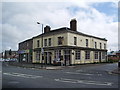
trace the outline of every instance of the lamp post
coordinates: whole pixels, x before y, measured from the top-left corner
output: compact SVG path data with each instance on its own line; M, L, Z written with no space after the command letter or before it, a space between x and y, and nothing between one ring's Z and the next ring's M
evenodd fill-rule
M43 57L44 53L43 44L43 24L38 22L37 23L37 24L41 24L42 26L42 40L41 44L42 42L41 49L42 59L42 63L41 67L43 67L43 62L44 58Z

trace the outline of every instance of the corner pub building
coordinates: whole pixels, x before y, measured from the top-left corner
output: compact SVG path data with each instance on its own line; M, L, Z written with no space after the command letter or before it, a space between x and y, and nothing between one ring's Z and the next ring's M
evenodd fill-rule
M106 61L107 50L106 48L107 44L107 40L105 38L101 38L85 34L77 31L77 23L76 19L72 19L70 22L70 28L66 27L59 28L54 30L51 30L50 26L48 26L44 27L44 33L39 35L32 38L33 40L33 42L32 63L41 63L52 64L55 62L53 61L58 61L62 62L63 65L69 65L82 64L87 63L102 62ZM44 52L44 53L41 52L45 51Z

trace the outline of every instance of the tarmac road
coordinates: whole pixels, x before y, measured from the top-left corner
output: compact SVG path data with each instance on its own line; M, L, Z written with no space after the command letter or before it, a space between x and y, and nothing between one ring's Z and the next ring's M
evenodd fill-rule
M113 70L117 68L117 63L109 64L95 64L81 65L74 67L65 67L61 70L52 70L27 68L12 66L6 63L4 64L2 69L3 73L2 80L2 88L118 88L118 84L119 82L118 78L120 77L119 75L110 73Z

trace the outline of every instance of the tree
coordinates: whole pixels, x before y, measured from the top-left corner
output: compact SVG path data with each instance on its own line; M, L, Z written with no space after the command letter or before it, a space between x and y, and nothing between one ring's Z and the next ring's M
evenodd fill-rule
M11 49L10 48L9 53L10 57L12 53Z
M114 51L109 52L112 53L114 53Z
M7 59L7 54L5 49L4 59Z
M2 58L4 58L3 53L2 51Z

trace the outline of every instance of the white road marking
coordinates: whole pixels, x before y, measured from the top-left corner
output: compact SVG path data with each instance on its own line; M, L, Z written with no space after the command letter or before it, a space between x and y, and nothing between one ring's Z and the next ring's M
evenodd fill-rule
M0 73L2 72L1 70Z
M72 74L76 74L87 75L94 75L92 74L84 73L72 72L66 72L64 73Z
M97 73L93 74L83 72L79 72L83 70L78 70L75 72L65 72L71 74L75 74L88 75L95 75ZM99 76L101 76L103 75L97 72L98 77Z
M108 74L112 74L112 72L108 72Z
M26 74L16 73L2 73L5 75L15 76L19 77L30 78L34 78L32 79L38 78L42 78L43 76L30 75Z
M53 79L56 81L63 82L74 83L78 83L87 84L100 85L112 86L112 83L110 82L106 82L94 81L82 80L69 79L62 78L60 79Z
M80 72L84 70L76 70L76 72Z
M7 83L17 84L20 83L16 81L12 81Z

